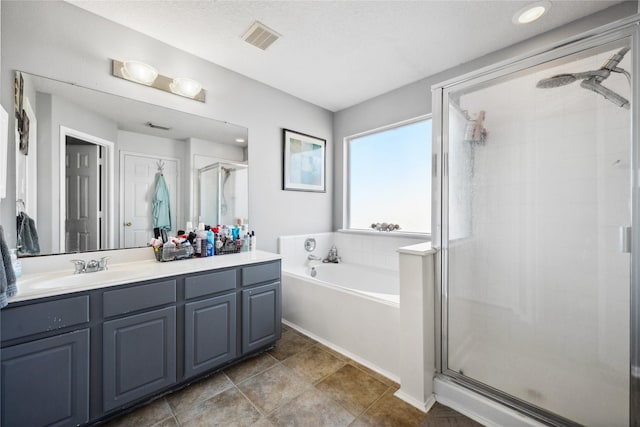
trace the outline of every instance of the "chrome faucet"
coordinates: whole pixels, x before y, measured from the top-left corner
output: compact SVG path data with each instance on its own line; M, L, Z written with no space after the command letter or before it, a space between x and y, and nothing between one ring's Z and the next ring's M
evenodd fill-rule
M329 251L327 256L328 257L323 260L323 262L328 263L338 263L342 260L341 259L338 255L338 251L335 245L333 245Z
M69 261L74 264L75 269L73 274L77 274L93 272L102 271L107 271L107 262L110 257L103 257L98 260L93 259L88 261L76 259Z
M307 260L312 261L312 260L316 260L321 261L322 259L321 257L311 254L309 254L307 258Z

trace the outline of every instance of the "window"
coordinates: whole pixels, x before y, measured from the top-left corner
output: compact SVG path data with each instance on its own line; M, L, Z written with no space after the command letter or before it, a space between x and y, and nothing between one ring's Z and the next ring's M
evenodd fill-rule
M432 123L431 118L421 118L347 138L348 159L347 220L349 229L371 230L371 224L387 222L400 225L400 231L418 233L430 233L431 221L431 135Z

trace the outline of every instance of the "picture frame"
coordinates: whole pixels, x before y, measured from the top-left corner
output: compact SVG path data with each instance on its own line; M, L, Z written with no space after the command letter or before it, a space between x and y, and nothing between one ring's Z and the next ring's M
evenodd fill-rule
M19 130L20 139L19 142L19 149L20 153L24 155L28 155L29 151L29 140L30 120L26 111L23 108L22 112L20 124L21 126Z
M294 191L319 192L323 193L326 192L326 140L299 132L287 129L283 129L283 190Z
M24 86L24 79L22 73L17 72L15 76L14 87L15 96L14 99L15 115L17 122L18 129L21 129L22 123L23 100Z

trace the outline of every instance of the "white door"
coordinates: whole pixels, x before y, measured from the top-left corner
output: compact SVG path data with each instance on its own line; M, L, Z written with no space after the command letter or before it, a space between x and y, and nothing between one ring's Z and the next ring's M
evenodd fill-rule
M163 174L169 190L172 227L170 234L175 234L177 221L177 206L178 173L179 165L176 159L164 159L134 154L123 154L121 158L122 193L121 198L123 202L121 225L121 247L128 248L145 246L153 237L152 203L155 187L155 176L158 171L159 161L163 164Z
M66 148L66 221L65 252L72 252L98 250L100 246L100 224L99 201L100 197L99 176L99 146L67 137ZM77 143L68 143L72 140Z

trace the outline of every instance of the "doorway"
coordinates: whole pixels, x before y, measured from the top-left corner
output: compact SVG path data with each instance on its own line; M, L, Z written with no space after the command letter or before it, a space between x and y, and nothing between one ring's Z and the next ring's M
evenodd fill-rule
M114 143L92 135L65 127L60 127L61 170L60 205L60 247L65 253L90 251L113 248L114 240L113 235L113 155Z

